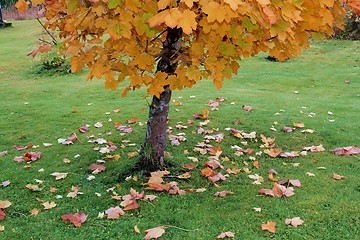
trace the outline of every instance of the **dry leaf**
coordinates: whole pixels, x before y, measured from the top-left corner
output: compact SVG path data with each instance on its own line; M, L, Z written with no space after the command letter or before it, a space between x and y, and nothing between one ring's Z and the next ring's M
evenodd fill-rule
M50 175L55 177L55 180L65 179L66 178L68 173L65 173L55 172L51 174Z
M137 225L134 226L134 230L136 233L140 233L140 231Z
M2 201L1 199L0 202L0 209L4 209L10 207L11 206L11 202L7 200Z
M276 222L273 222L269 221L265 224L262 224L261 226L262 230L266 230L272 233L276 233Z
M220 234L215 238L219 239L228 238L232 238L236 235L235 234L234 232L227 231L229 232L224 232Z
M33 209L28 212L32 213L30 214L33 215L35 216L39 214L40 210L36 208Z
M159 226L154 228L148 229L144 231L146 234L144 238L144 239L148 240L152 239L156 239L162 236L165 232L165 227L163 226Z
M334 173L333 174L332 178L336 180L341 180L346 178L347 177Z
M62 219L65 223L68 219L75 227L80 227L82 223L86 221L88 215L84 213L80 212L80 213L71 214L71 213L63 215L62 214Z
M45 210L51 209L55 207L56 207L57 204L55 202L51 201L52 202L45 202L41 204L43 205Z
M218 192L217 192L213 195L219 197L224 197L228 194L234 194L234 192L226 190Z
M106 213L108 219L117 219L121 216L125 215L125 213L119 206L115 206L117 207L107 209L105 212L105 215Z
M289 225L296 227L301 225L305 222L299 217L295 217L291 219L286 219L285 222L288 226Z

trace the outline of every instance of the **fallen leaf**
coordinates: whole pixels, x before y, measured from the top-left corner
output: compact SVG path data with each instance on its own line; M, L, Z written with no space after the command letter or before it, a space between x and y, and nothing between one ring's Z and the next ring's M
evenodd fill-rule
M227 231L229 232L224 232L220 234L215 238L219 239L228 238L232 238L236 235L235 234L234 232Z
M39 214L40 210L36 208L33 209L28 212L32 213L30 214L33 215L35 216Z
M69 192L67 195L67 197L75 198L77 195L84 194L81 192L79 192L79 187L77 186L73 186L71 187L72 191L73 192Z
M346 178L347 177L334 173L333 174L332 178L336 180L341 180Z
M220 180L225 181L226 181L226 177L222 174L221 173L217 173L217 174L213 176L209 176L208 179L210 181L214 183L220 181Z
M0 226L0 232L4 231L5 229L5 227L1 225Z
M269 221L265 224L262 224L261 226L262 230L266 230L272 233L276 233L276 222L273 222Z
M219 197L224 197L228 194L234 194L234 192L227 190L223 190L225 191L216 192L214 195L214 196Z
M280 153L280 155L278 156L285 158L292 158L300 156L298 151L293 151L291 152L284 152Z
M134 230L136 233L140 233L140 231L137 225L134 226Z
M3 187L6 187L10 185L11 182L8 180L7 180L1 183L2 188Z
M360 154L360 148L359 148L355 146L349 146L347 147L337 148L329 151L337 155L341 155L348 156L358 154Z
M86 221L88 215L84 213L83 214L82 212L73 214L69 213L64 215L62 215L62 219L65 223L68 219L75 227L80 227L82 223Z
M135 151L137 152L130 152L128 153L128 157L129 159L135 157L139 155L139 152Z
M106 167L103 165L91 164L89 167L91 171L92 169L92 174L97 174L106 170Z
M68 173L65 173L55 172L51 174L50 175L55 177L55 180L65 179L66 178Z
M303 150L313 152L318 152L325 151L325 149L322 144L317 146L304 147Z
M0 153L0 157L8 154L8 151L3 151L1 152Z
M286 219L285 222L287 225L291 225L292 226L297 227L303 224L305 222L299 217L295 217L291 219Z
M302 123L293 122L293 126L299 128L303 128L306 126L304 125L306 124Z
M273 148L269 149L265 149L263 152L271 157L275 158L276 157L280 155L282 151L282 149L280 148Z
M165 227L163 226L159 226L154 228L148 229L144 231L146 234L144 238L145 239L147 240L152 239L156 239L162 236L165 232Z
M0 220L2 220L6 218L6 214L3 212L1 208L0 209Z
M251 112L253 108L253 107L246 105L242 105L242 109L246 111Z
M310 172L306 172L306 175L310 177L314 177L316 175Z
M53 201L49 202L45 202L41 204L43 205L45 210L51 209L55 207L56 207L57 204Z
M189 172L187 172L178 176L177 177L177 178L182 179L187 179L191 178L191 173Z
M11 206L11 202L7 200L0 200L0 209L4 209L10 207Z
M105 215L106 213L108 219L117 219L121 216L125 215L125 213L119 206L115 206L117 207L107 209L105 212Z
M252 209L256 212L261 212L263 210L261 208L255 207Z
M81 126L78 130L80 133L84 133L88 131L89 130L89 126L87 125L83 125L85 126Z
M35 192L43 190L37 186L39 185L29 184L28 184L27 183L26 188L30 189L30 190Z
M282 130L284 130L282 131L289 133L287 132L292 132L296 129L288 126L284 126Z

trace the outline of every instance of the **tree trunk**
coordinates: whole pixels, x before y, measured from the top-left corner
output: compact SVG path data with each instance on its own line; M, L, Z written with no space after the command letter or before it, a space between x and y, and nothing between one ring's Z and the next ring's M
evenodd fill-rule
M154 96L151 104L149 107L149 115L147 123L146 136L145 141L140 150L140 162L139 162L141 170L150 171L154 171L162 168L166 165L165 160L166 137L167 123L171 93L169 86L166 86L160 96L160 99ZM157 65L157 71L165 72L172 76L175 72L177 65L176 60L181 51L181 45L182 29L174 29L168 28L165 42L163 44L163 48L159 56L159 61Z

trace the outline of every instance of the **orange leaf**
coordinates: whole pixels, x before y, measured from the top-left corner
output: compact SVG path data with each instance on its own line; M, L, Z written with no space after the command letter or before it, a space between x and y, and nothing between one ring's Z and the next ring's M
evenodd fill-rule
M269 221L265 224L262 224L261 226L262 230L266 230L272 233L276 233L276 227L275 229L276 222L273 222Z
M347 177L334 173L333 174L333 179L337 180L341 180L346 178Z
M30 3L28 2L23 1L25 0L18 0L18 1L15 5L15 6L18 10L20 14L23 14L28 8Z
M208 177L213 176L217 173L210 168L208 167L206 168L205 168L201 170L202 176Z

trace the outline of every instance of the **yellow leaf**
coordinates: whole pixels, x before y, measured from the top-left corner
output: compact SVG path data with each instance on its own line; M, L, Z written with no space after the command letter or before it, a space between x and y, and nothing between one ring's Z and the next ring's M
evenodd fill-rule
M156 14L147 20L148 24L149 22L150 27L160 26L161 24L165 22L165 18L168 14L169 12L168 8L167 10L165 10L161 12Z
M231 9L234 11L237 11L239 5L243 3L242 2L241 0L224 0L224 2L229 4Z
M192 30L195 30L197 26L196 18L196 14L194 12L187 9L182 13L182 17L179 19L178 26L182 28L184 33L189 35L190 34L192 33Z
M177 27L178 21L182 18L182 14L179 10L178 8L172 8L165 17L165 23L168 27L173 28Z
M212 1L210 3L207 1L203 0L202 2L201 0L203 11L203 12L207 14L208 15L207 18L208 22L213 22L216 20L220 23L224 21L225 17L225 11L222 10L223 7L219 6L221 5L217 3Z
M158 9L161 10L166 8L170 6L170 4L174 1L170 0L159 0L157 4L158 5Z

